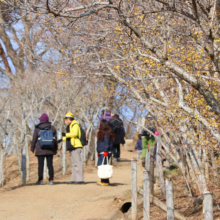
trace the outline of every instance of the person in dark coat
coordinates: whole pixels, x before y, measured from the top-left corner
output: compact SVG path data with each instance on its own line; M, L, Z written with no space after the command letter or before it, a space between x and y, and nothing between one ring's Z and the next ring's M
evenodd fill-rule
M57 151L57 132L54 126L53 127L49 121L49 118L47 114L45 114L45 113L41 115L39 124L35 126L35 128L32 141L31 144L31 151L34 153L35 150L35 156L37 156L38 160L38 181L35 183L38 185L42 185L43 183L43 177L44 163L45 157L47 161L47 165L49 172L49 180L46 184L53 185L54 172L53 165L53 155L56 155ZM49 128L53 133L54 143L54 148L50 149L42 149L38 141L39 136L39 132L45 128Z
M123 122L119 117L119 115L116 110L112 110L111 113L112 118L109 121L109 123L113 130L115 134L115 139L113 145L113 151L114 161L119 161L120 159L120 144L125 144L125 131Z
M102 165L102 163L104 158L104 162L103 164L107 164L107 156L109 161L112 155L113 143L115 136L114 137L114 132L108 123L107 120L103 119L100 123L99 130L97 136L97 146L98 162L98 166ZM101 179L101 181L96 183L99 185L102 186L108 186L109 184L109 179Z

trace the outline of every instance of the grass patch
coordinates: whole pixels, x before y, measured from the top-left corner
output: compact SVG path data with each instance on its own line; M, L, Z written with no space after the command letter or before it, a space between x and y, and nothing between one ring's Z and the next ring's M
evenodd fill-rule
M170 176L170 175L175 176L173 175L177 176L175 175L181 175L181 173L180 169L173 166L172 169L171 169L168 171L164 171L164 177L166 177L166 178Z

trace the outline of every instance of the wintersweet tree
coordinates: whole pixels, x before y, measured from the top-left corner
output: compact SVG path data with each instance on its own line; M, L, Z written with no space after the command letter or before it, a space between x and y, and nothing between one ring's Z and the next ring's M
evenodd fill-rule
M186 171L177 146L177 142L168 136L166 132L177 135L180 140L182 151L187 155L193 150L194 154L189 154L191 158L187 161L193 164L191 172L198 172L199 184L203 191L207 189L207 181L204 177L203 163L199 162L204 159L206 154L216 149L209 146L213 144L217 146L220 139L218 122L220 110L218 101L219 87L218 45L219 41L218 26L218 17L216 13L219 8L215 1L146 1L111 1L87 2L71 1L57 4L48 0L45 5L40 5L34 8L28 7L31 12L53 15L55 24L61 18L65 27L74 32L73 42L77 40L77 50L73 50L74 64L81 68L80 72L91 76L98 75L103 76L126 86L146 108L150 113L157 116L157 123L168 145L165 149L174 162L181 168L182 173L186 177Z

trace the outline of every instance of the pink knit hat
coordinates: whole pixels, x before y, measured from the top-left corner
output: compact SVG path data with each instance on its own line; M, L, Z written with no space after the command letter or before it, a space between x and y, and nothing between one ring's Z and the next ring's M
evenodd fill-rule
M159 135L159 132L157 131L155 131L155 135Z

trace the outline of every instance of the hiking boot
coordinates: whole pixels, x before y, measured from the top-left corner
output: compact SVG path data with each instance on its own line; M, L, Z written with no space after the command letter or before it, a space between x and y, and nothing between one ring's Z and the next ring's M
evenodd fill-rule
M102 186L109 186L109 183L97 182L97 185Z
M85 184L85 182L83 181L77 181L73 183L77 185L81 184Z
M38 181L34 184L39 185L43 185L43 181Z
M47 185L54 185L53 180L51 180L47 182Z

